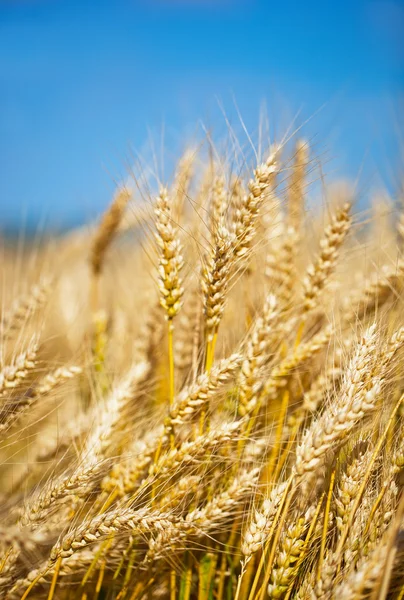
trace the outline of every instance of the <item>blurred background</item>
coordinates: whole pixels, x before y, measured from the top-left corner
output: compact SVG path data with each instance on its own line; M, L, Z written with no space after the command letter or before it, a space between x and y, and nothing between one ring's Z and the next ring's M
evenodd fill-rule
M288 127L301 127L304 135L315 142L320 139L328 177L359 177L363 189L385 186L394 196L401 162L400 110L404 92L404 5L401 0L340 0L336 2L317 0L273 2L266 0L52 0L0 0L0 229L9 234L24 226L26 231L47 227L62 229L91 219L108 204L117 182L124 180L138 153L154 155L160 177L164 178L173 158L207 129L224 136L230 125L242 134L244 125L255 140L260 117L266 112L272 136L282 137Z

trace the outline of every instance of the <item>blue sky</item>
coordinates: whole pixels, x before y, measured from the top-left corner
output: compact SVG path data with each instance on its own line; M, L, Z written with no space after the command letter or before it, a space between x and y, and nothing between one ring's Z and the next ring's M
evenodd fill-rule
M3 230L21 224L23 217L33 225L45 219L48 224L64 225L90 218L105 206L113 193L115 182L124 178L135 151L143 152L151 137L158 144L164 125L167 154L179 148L195 128L199 118L219 133L226 131L220 104L234 123L238 122L235 102L249 129L255 131L261 105L265 100L271 123L280 134L299 110L297 125L313 115L303 132L320 141L328 156L326 172L355 177L361 168L364 187L391 180L391 171L398 167L399 109L402 104L404 83L404 6L401 1L380 0L317 0L272 2L268 0L115 0L105 1L25 0L0 1L0 226Z

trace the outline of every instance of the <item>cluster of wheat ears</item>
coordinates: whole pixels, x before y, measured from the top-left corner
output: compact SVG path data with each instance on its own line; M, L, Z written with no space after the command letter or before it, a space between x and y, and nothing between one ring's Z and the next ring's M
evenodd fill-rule
M169 185L152 184L153 174L143 169L132 188L121 186L98 225L25 247L2 246L2 281L0 401L0 598L16 599L117 599L223 600L404 598L404 577L404 319L402 290L404 279L404 219L383 199L360 215L352 187L320 185L322 205L314 209L311 194L315 165L307 142L300 141L270 146L252 168L237 156L189 149L179 161Z

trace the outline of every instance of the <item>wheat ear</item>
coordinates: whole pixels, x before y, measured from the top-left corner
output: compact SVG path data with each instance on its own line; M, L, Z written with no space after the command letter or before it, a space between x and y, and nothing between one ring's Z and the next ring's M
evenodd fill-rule
M10 365L7 365L2 368L0 372L0 400L17 391L19 387L20 387L35 368L38 349L38 336L34 336L29 342L25 350L16 356Z
M1 320L2 331L4 338L8 338L14 333L32 317L46 302L49 296L51 289L51 279L48 277L43 277L40 281L32 286L27 294L17 299L13 304L11 308L2 315Z
M131 191L126 188L120 188L116 194L112 202L105 212L97 229L92 244L90 258L90 262L93 275L98 278L102 270L106 253L116 234L122 219L125 210L131 195Z
M0 433L8 430L11 426L15 426L16 422L29 412L29 409L41 398L49 393L65 381L74 377L82 372L82 368L75 366L59 368L43 377L33 388L19 398L17 403L13 410L8 413L5 418L0 424Z
M256 233L256 224L260 210L266 196L266 192L268 188L273 189L272 183L279 169L278 156L278 148L273 148L266 162L258 166L254 172L254 179L250 180L248 185L249 193L242 196L235 212L233 224L233 231L236 237L236 245L235 250L237 257L241 257L247 254L250 249Z
M317 305L321 293L335 268L338 256L338 252L349 230L351 222L350 215L350 204L346 203L337 211L330 224L326 227L323 239L320 242L320 252L318 257L315 262L308 267L306 276L303 282L304 294L303 308L305 312L314 309Z
M374 410L381 388L380 378L371 376L378 337L374 324L367 331L359 343L355 353L347 369L341 389L333 404L328 407L321 416L314 420L304 434L301 442L296 449L296 471L299 476L314 471L318 466L325 453L347 435L364 415Z
M217 334L218 328L224 312L226 296L235 263L234 242L235 239L234 234L230 233L224 225L219 225L214 233L214 238L212 250L208 254L203 262L202 269L202 286L207 342L211 343Z
M189 419L194 417L196 412L202 410L221 386L229 381L239 367L241 362L241 356L238 354L233 354L228 358L220 361L207 373L200 375L192 385L182 390L175 400L169 414L165 427L167 434L175 425L181 425Z
M275 296L270 293L265 303L262 315L257 318L250 337L248 341L238 380L239 397L238 410L240 416L251 414L255 407L259 396L260 386L260 381L262 374L262 370L268 359L269 352L273 350L273 337L271 337L272 327L278 316L277 304L277 300Z

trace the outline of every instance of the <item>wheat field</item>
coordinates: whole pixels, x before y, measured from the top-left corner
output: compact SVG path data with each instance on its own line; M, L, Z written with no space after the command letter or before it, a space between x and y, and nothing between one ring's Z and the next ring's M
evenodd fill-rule
M205 153L192 147L181 156L169 181L159 181L151 169L119 188L100 222L57 236L17 245L2 243L0 421L0 597L10 599L148 600L381 599L404 599L404 310L404 207L379 196L371 207L358 203L356 188L348 184L328 185L319 177L309 142L297 138L289 144L270 145L257 160L243 160L236 150ZM311 197L320 178L321 201Z

